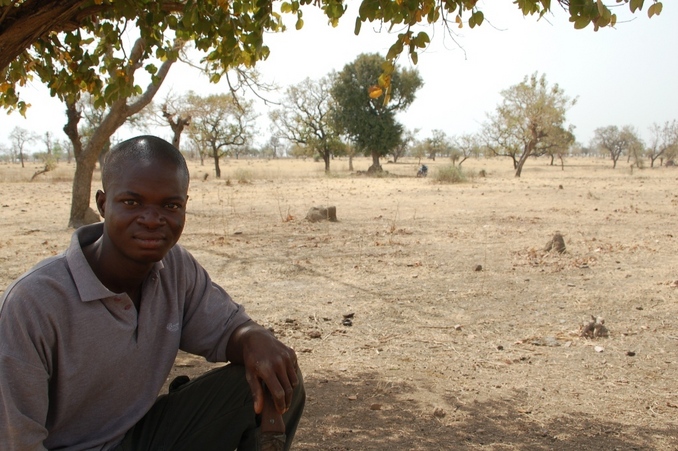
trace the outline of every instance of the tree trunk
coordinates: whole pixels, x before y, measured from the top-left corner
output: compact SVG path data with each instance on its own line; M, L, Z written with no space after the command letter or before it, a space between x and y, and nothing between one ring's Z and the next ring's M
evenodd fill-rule
M349 155L349 166L348 170L350 171L352 171L354 170L353 165L353 154Z
M378 152L374 151L372 153L372 159L373 163L372 164L368 169L368 173L373 173L382 172L383 170L379 162L379 160L380 156Z
M85 153L79 158L76 157L76 167L74 176L70 217L68 227L78 228L82 226L96 221L91 220L95 218L90 217L87 213L89 209L91 193L92 178L98 155L95 151L89 154Z
M21 149L19 152L19 157L22 169L23 167L24 169L24 159L23 152Z
M519 160L517 163L516 171L515 173L515 177L519 178L521 175L524 164L532 153L532 151L536 143L534 143L530 142L524 151Z
M323 152L322 155L324 161L325 167L325 171L326 173L330 172L330 152Z
M216 178L220 179L221 175L221 173L219 161L219 155L217 150L213 150L213 156L215 168L215 174Z

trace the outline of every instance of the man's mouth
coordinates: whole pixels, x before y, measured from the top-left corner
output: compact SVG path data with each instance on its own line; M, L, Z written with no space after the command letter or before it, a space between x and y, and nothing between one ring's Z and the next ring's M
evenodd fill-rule
M140 236L135 236L135 240L144 248L156 248L160 246L166 239L162 236L156 236L158 235L148 236L142 235Z

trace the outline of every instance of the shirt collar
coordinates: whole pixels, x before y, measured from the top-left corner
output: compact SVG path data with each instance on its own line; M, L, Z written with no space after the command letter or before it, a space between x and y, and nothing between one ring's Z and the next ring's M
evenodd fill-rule
M85 226L79 228L73 233L69 247L66 252L66 259L76 286L82 301L86 302L115 296L116 294L105 287L100 281L94 273L87 260L82 249L91 244L101 237L103 233L103 222L98 223ZM151 273L153 274L165 267L162 261L154 263Z

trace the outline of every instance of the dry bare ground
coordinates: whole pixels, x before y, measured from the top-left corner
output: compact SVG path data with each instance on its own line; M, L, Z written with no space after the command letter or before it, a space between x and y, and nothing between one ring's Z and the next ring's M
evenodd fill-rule
M453 186L415 178L415 162L384 165L396 177L370 178L348 175L345 161L332 161L335 176L324 177L320 163L293 161L228 161L222 181L203 177L210 167L194 165L188 223L181 241L258 322L270 327L298 353L308 392L307 410L299 429L296 450L678 450L678 250L678 169L667 168L639 170L613 169L607 160L569 160L564 171L539 160L529 162L521 179L513 178L509 160L473 160L463 163L467 174L488 173ZM56 171L27 182L36 168L0 167L0 284L3 288L40 259L66 249L71 231L66 228L72 168L63 165ZM336 205L339 223L309 223L303 219L308 208L318 205ZM609 337L580 337L580 326L593 315L605 317ZM200 373L210 366L200 359L181 354L171 375ZM567 251L561 254L543 249L557 230L564 236ZM343 325L344 315L352 316L352 325Z

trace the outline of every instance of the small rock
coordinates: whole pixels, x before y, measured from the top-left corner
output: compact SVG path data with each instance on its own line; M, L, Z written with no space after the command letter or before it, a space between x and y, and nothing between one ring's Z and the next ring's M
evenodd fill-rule
M354 318L355 314L356 313L353 312L349 313L343 314L343 318Z
M348 398L348 400L354 401L358 399L358 396L356 395L350 395L346 398Z
M633 351L627 351L626 355L630 357L633 357L637 354Z
M373 403L375 404L371 404L370 409L371 410L380 410L382 409L382 405L378 403Z
M601 353L604 351L604 347L600 346L595 346L594 349L596 352Z
M454 328L456 331L460 331L462 330L462 326L460 324L456 324L454 327Z
M474 271L479 272L480 270L481 272L483 268L482 265L478 264L474 266Z
M342 320L342 325L349 327L353 325L352 322L352 320L348 318L346 318Z
M438 407L436 408L435 408L433 412L433 416L437 418L442 418L446 416L446 413L444 409Z
M316 330L313 330L308 333L309 338L313 339L317 339L322 337L322 335L320 331Z

